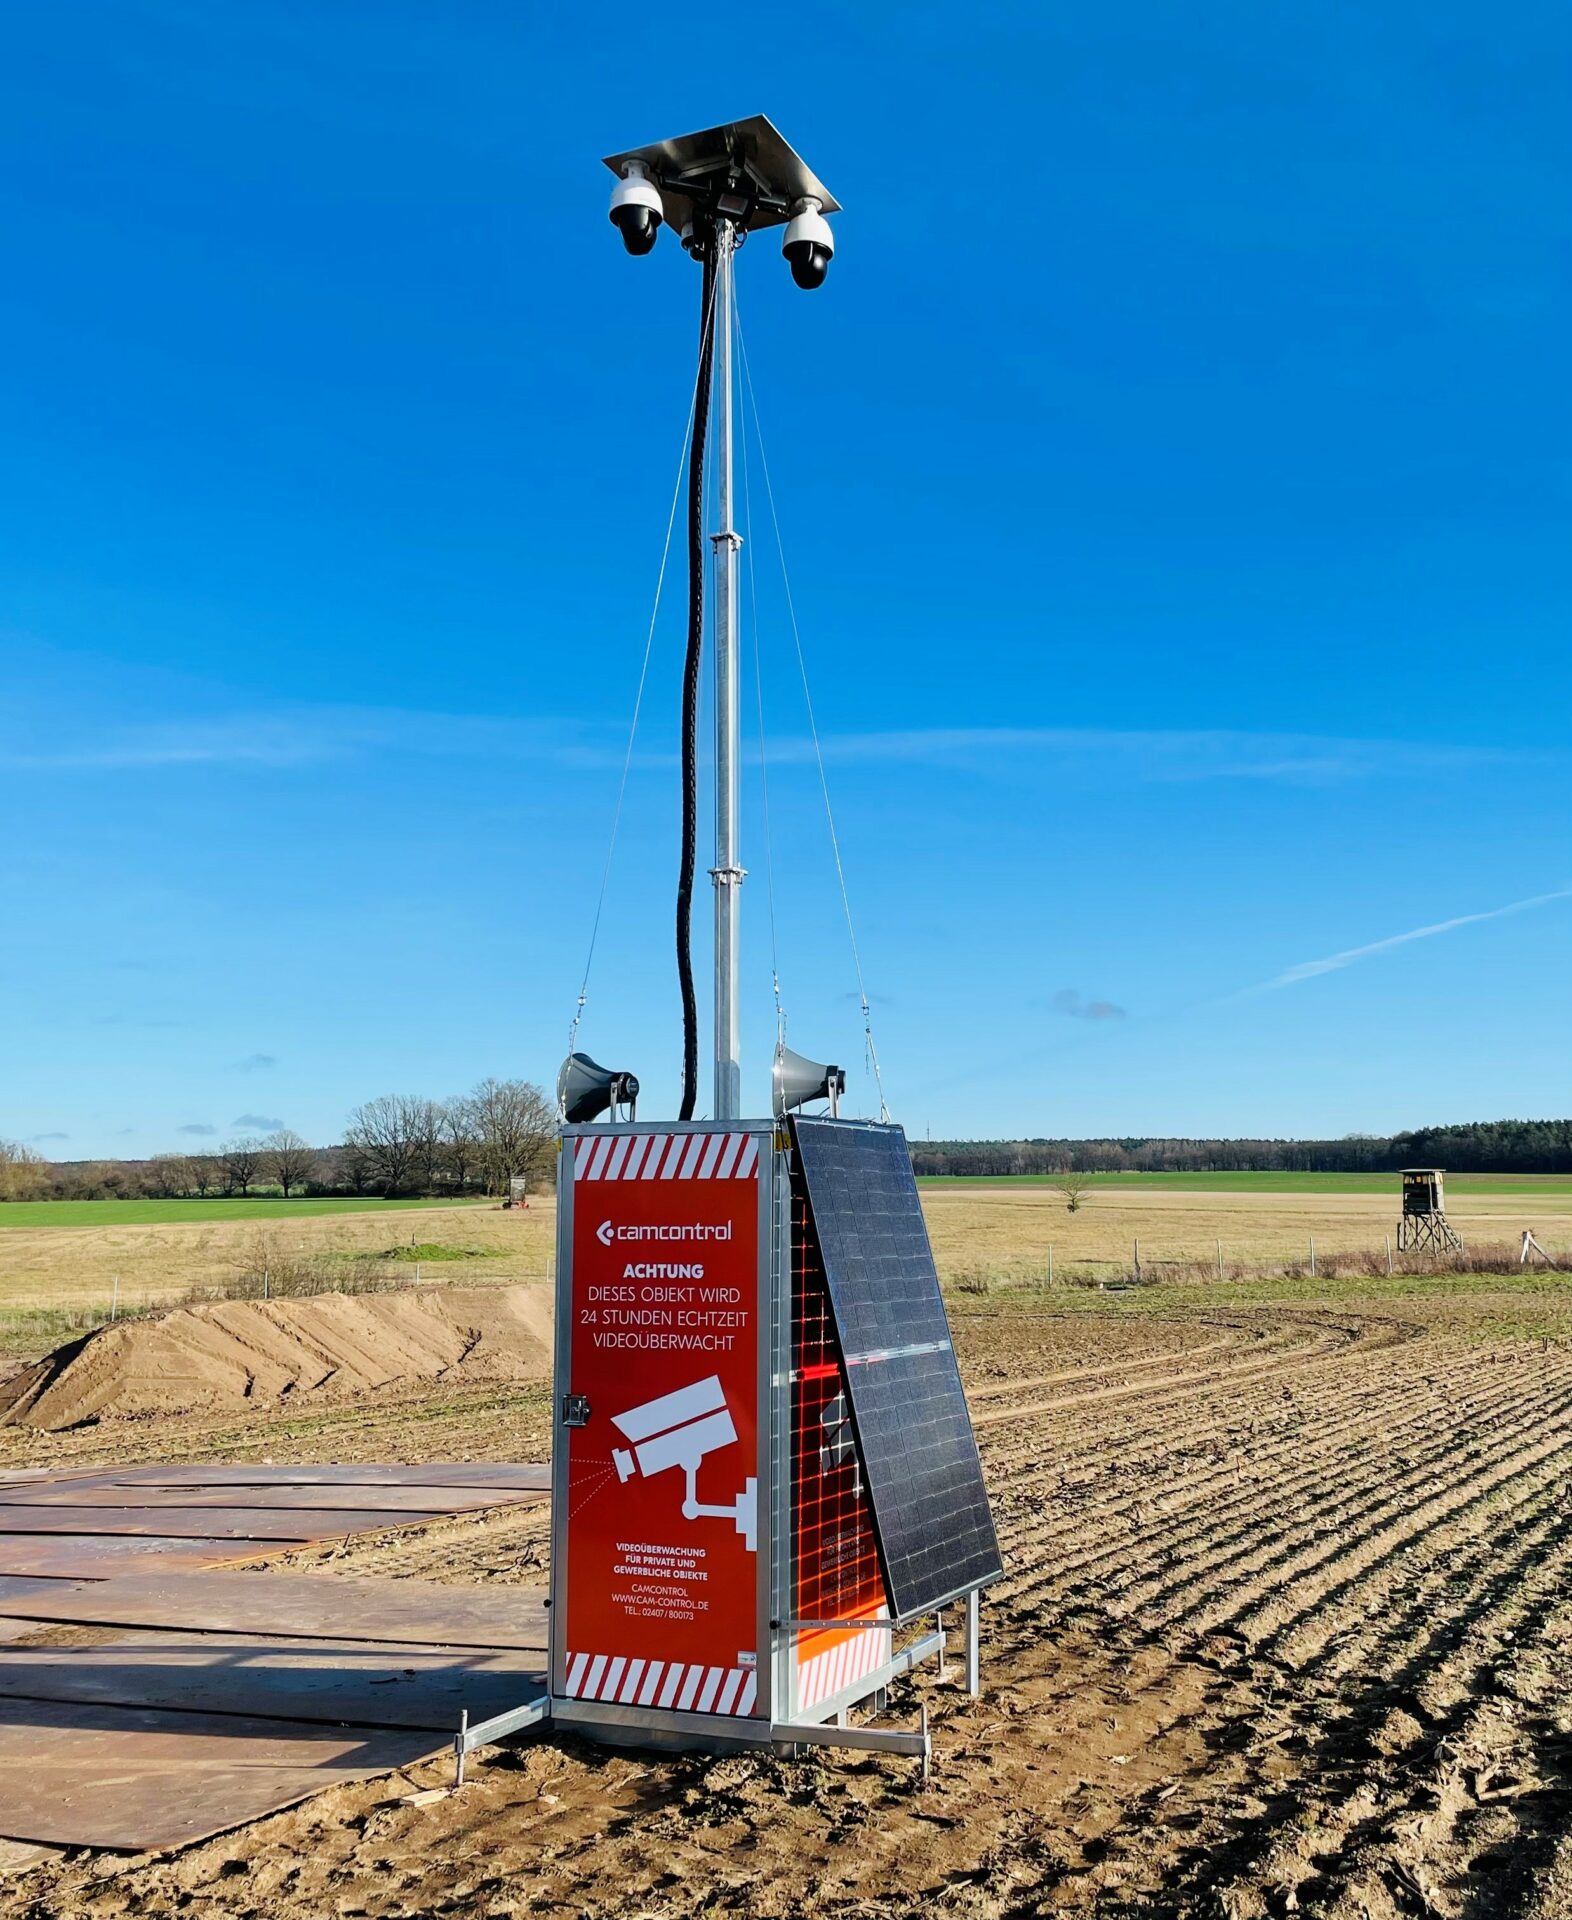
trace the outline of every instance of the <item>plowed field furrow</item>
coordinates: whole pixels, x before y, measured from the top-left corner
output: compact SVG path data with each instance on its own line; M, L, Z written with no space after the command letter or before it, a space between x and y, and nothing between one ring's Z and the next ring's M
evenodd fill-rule
M1310 1439L1295 1427L1276 1442L1232 1449L1228 1462L1196 1475L1168 1477L1155 1495L1149 1476L1142 1476L1142 1492L1113 1499L1083 1498L1067 1516L1055 1522L1033 1522L1028 1493L1016 1505L1008 1491L1002 1496L1005 1518L999 1532L1009 1565L1019 1566L1038 1560L1050 1544L1060 1542L1059 1572L1067 1575L1113 1561L1127 1561L1135 1543L1145 1553L1174 1550L1199 1527L1213 1534L1240 1512L1251 1513L1264 1496L1281 1499L1335 1477L1342 1460L1367 1461L1369 1406L1363 1401L1339 1421L1317 1416ZM1415 1394L1421 1403L1412 1413L1385 1402L1387 1443L1413 1444L1417 1434L1444 1424L1450 1434L1457 1415L1434 1394ZM1078 1552L1073 1543L1092 1532L1101 1544ZM1008 1600L1014 1585L1007 1580L995 1595ZM1152 1506L1160 1498L1165 1518L1153 1519ZM1242 1471L1241 1454L1250 1464Z
M1290 1350L1275 1359L1253 1355L1230 1365L1218 1365L1189 1374L1177 1369L1152 1381L1105 1387L1078 1394L1025 1402L1019 1406L990 1407L973 1421L980 1430L1002 1421L1057 1414L1081 1408L1140 1398L1161 1407L1213 1393L1224 1384L1297 1368L1339 1353L1348 1342L1345 1336L1333 1334Z
M1545 1459L1568 1451L1568 1439L1564 1421L1552 1438L1526 1441L1503 1457L1492 1457L1464 1482L1410 1508L1394 1508L1383 1525L1370 1526L1352 1543L1295 1557L1295 1562L1273 1569L1275 1591L1263 1592L1243 1606L1237 1604L1267 1584L1254 1574L1244 1590L1230 1592L1227 1604L1212 1603L1201 1614L1189 1608L1164 1624L1204 1633L1226 1617L1233 1631L1257 1641L1267 1652L1282 1646L1291 1627L1325 1602L1329 1594L1346 1588L1417 1535L1481 1501L1506 1480ZM1283 1611L1282 1589L1292 1580L1296 1602L1290 1619L1272 1625L1269 1636L1251 1634L1250 1629L1268 1609Z
M1224 1429L1195 1438L1207 1464L1187 1474L1180 1470L1185 1457L1167 1451L1167 1474L1141 1473L1147 1499L1171 1500L1180 1494L1206 1499L1218 1485L1251 1473L1258 1459L1279 1459L1286 1453L1307 1459L1324 1452L1329 1470L1349 1449L1349 1440L1364 1435L1360 1457L1370 1457L1369 1430L1377 1424L1384 1439L1396 1446L1409 1443L1416 1429L1445 1423L1451 1431L1524 1390L1524 1377L1515 1374L1504 1381L1500 1369L1491 1369L1473 1389L1460 1385L1444 1395L1428 1381L1352 1397L1297 1396L1289 1412L1269 1429L1273 1438L1261 1439L1261 1423L1250 1409L1242 1409L1237 1424L1231 1411Z
M1479 1518L1471 1509L1413 1539L1404 1549L1380 1565L1357 1572L1322 1596L1309 1619L1270 1640L1251 1644L1253 1652L1312 1682L1344 1678L1363 1656L1364 1623L1374 1608L1382 1614L1382 1631L1389 1639L1400 1637L1406 1623L1424 1619L1430 1610L1450 1603L1453 1587L1468 1576L1504 1533L1510 1537L1555 1515L1564 1500L1565 1461L1554 1454L1532 1470L1516 1470L1502 1488L1485 1494L1491 1524L1455 1541L1454 1530Z
M1234 1394L1247 1383L1274 1381L1289 1373L1297 1379L1307 1376L1312 1385L1326 1366L1342 1367L1348 1358L1348 1338L1341 1334L1324 1344L1299 1349L1275 1362L1243 1364L1209 1373L1205 1381L1175 1389L1165 1384L1150 1383L1143 1387L1119 1390L1120 1419L1132 1424L1183 1406L1187 1413L1198 1399L1209 1400L1223 1387ZM1073 1400L1036 1403L1008 1410L1012 1419L1021 1420L1071 1413L1106 1396L1086 1395ZM1063 1452L1064 1459L1093 1454L1110 1443L1107 1431L1089 1430L1080 1448ZM1381 1336L1381 1346L1394 1344L1404 1335ZM1025 1441L1020 1451L1029 1452L1034 1441ZM1049 1434L1045 1432L1039 1445L1048 1443Z
M1483 1565L1464 1593L1433 1613L1398 1653L1360 1668L1381 1677L1355 1684L1344 1713L1321 1712L1311 1724L1315 1732L1293 1776L1293 1793L1277 1792L1265 1812L1246 1825L1231 1847L1223 1885L1237 1899L1232 1911L1250 1912L1266 1876L1330 1907L1341 1890L1366 1903L1384 1882L1389 1893L1407 1882L1429 1901L1424 1882L1440 1878L1413 1858L1415 1837L1433 1858L1452 1852L1463 1817L1480 1809L1455 1756L1502 1746L1500 1704L1480 1705L1504 1639L1534 1646L1565 1607L1565 1586L1572 1563L1572 1515L1563 1510L1521 1535L1505 1558ZM1281 1825L1301 1830L1313 1805L1317 1846L1291 1877L1287 1861L1272 1859ZM1427 1698L1439 1690L1450 1700L1449 1708L1427 1711ZM1369 1791L1372 1775L1391 1783L1378 1797ZM1563 1771L1565 1759L1549 1754L1549 1772ZM1360 1783L1351 1790L1337 1786L1352 1773Z
M1243 1511L1258 1514L1258 1520L1215 1537L1206 1519L1183 1518L1178 1537L1155 1528L1103 1556L1117 1563L1115 1571L1099 1582L1099 1603L1112 1611L1127 1611L1174 1594L1186 1594L1193 1606L1196 1583L1212 1571L1227 1570L1227 1585L1260 1573L1304 1551L1307 1536L1323 1536L1329 1527L1354 1523L1402 1506L1408 1490L1434 1478L1437 1466L1450 1460L1456 1443L1450 1425L1422 1447L1417 1458L1396 1478L1368 1446L1351 1479L1342 1482L1337 1500L1312 1503L1296 1522L1280 1520L1280 1495L1273 1485L1251 1487L1243 1498ZM1047 1567L1023 1569L999 1588L999 1598L1015 1607L1048 1591L1065 1603L1089 1582L1056 1558ZM1520 1390L1508 1389L1484 1405L1487 1411L1518 1404ZM1172 1564L1186 1544L1200 1540L1203 1549ZM1147 1574L1148 1563L1160 1554L1169 1563ZM1254 1539L1258 1544L1241 1557L1238 1548ZM1546 1405L1560 1409L1568 1400L1559 1397ZM1533 1410L1521 1414L1519 1422L1532 1422ZM1263 1540L1262 1527L1272 1529Z
M1007 1461L1015 1451L1026 1455L1056 1437L1061 1458L1066 1444L1076 1444L1091 1465L1101 1465L1109 1456L1096 1449L1096 1442L1106 1434L1107 1409L1090 1418L1052 1404L1031 1416L1031 1424L1016 1435L1010 1430L983 1428L978 1443L992 1461ZM1157 1427L1152 1419L1142 1419L1143 1405L1124 1405L1110 1415L1124 1424L1143 1447L1156 1441ZM1245 1385L1241 1397L1256 1400L1267 1394L1267 1387ZM1147 1381L1148 1392L1155 1392L1154 1382ZM1056 1425L1064 1429L1054 1433Z
M1445 1538L1418 1540L1410 1552L1395 1556L1377 1577L1349 1589L1353 1605L1343 1606L1333 1597L1315 1611L1313 1632L1294 1653L1274 1638L1243 1642L1251 1663L1276 1668L1282 1678L1315 1697L1348 1684L1363 1685L1371 1672L1394 1673L1411 1648L1453 1614L1474 1608L1474 1595L1524 1554L1532 1555L1552 1534L1562 1518L1556 1482L1557 1467L1552 1461L1505 1498L1489 1502L1482 1510L1462 1510L1444 1529Z
M1164 1450L1166 1472L1156 1479L1151 1467L1112 1466L1096 1478L1069 1485L1054 1475L1054 1502L1062 1511L1050 1519L1035 1516L1042 1503L1042 1474L1018 1488L1009 1481L996 1497L996 1511L1004 1506L1004 1531L1036 1545L1070 1539L1092 1525L1132 1516L1150 1529L1156 1515L1178 1519L1201 1506L1218 1515L1250 1495L1250 1489L1301 1471L1315 1473L1318 1464L1368 1446L1369 1404L1361 1400L1342 1413L1327 1413L1317 1405L1311 1409L1311 1434L1306 1436L1297 1419L1270 1428L1255 1416L1220 1449L1214 1435L1181 1452L1172 1444ZM1417 1392L1387 1401L1394 1429L1408 1434L1442 1419L1443 1410L1435 1394ZM1191 1453L1201 1453L1206 1464L1186 1474L1181 1470Z
M1146 1357L1064 1369L1054 1372L990 1382L966 1388L968 1401L973 1407L1001 1397L1021 1395L1043 1387L1087 1380L1114 1374L1126 1375L1164 1366L1173 1367L1176 1363L1223 1350L1249 1347L1255 1350L1286 1337L1260 1332L1241 1331L1234 1335L1159 1352Z
M1223 1821L1231 1833L1226 1842L1209 1844L1190 1869L1198 1886L1217 1887L1222 1859L1229 1861L1229 1894L1211 1910L1243 1918L1286 1911L1275 1897L1294 1877L1274 1857L1280 1828L1302 1881L1323 1856L1323 1822L1316 1817L1314 1853L1304 1850L1307 1809L1301 1781L1315 1780L1332 1799L1365 1748L1388 1747L1393 1715L1418 1706L1426 1675L1444 1671L1471 1633L1490 1636L1505 1596L1534 1589L1559 1591L1571 1546L1572 1516L1548 1514L1526 1534L1508 1519L1481 1536L1475 1574L1444 1606L1419 1613L1400 1631L1381 1619L1367 1620L1351 1684L1318 1686L1299 1696L1265 1695L1251 1680L1260 1663L1246 1656L1231 1687L1213 1691L1190 1718L1190 1728L1217 1761L1188 1785L1180 1817L1188 1824ZM1127 1861L1138 1879L1152 1848L1151 1807L1106 1837L1108 1852ZM1161 1902L1135 1912L1188 1913L1170 1865ZM1414 1724L1403 1737L1421 1754L1444 1737L1444 1728ZM1369 1800L1363 1785L1346 1796L1353 1813ZM1325 1837L1335 1857L1348 1837L1335 1831ZM1258 1810L1241 1823L1235 1810L1241 1806Z
M989 1446L983 1452L992 1482L1008 1492L1014 1487L1028 1497L1050 1473L1057 1491L1068 1497L1120 1478L1159 1492L1188 1478L1225 1468L1249 1446L1261 1444L1351 1412L1368 1418L1372 1400L1398 1401L1418 1394L1418 1383L1392 1389L1386 1396L1340 1390L1341 1382L1296 1381L1286 1384L1275 1381L1229 1394L1225 1421L1197 1419L1195 1408L1185 1405L1150 1423L1136 1414L1128 1415L1117 1428L1083 1429L1079 1423L1045 1424L1006 1454Z
M1141 1410L1124 1410L1122 1430L1113 1435L1102 1421L1068 1418L1056 1421L1040 1416L1020 1435L983 1434L980 1443L985 1461L995 1482L1006 1486L1016 1477L1027 1479L1050 1467L1063 1482L1078 1472L1089 1480L1132 1470L1143 1461L1172 1462L1176 1445L1188 1452L1206 1443L1215 1451L1217 1436L1207 1427L1197 1428L1192 1409L1184 1405L1166 1417L1140 1418ZM1256 1422L1291 1427L1297 1423L1299 1401L1311 1398L1327 1413L1348 1406L1363 1406L1373 1397L1368 1387L1353 1388L1339 1376L1330 1381L1301 1383L1284 1412L1283 1386L1277 1382L1247 1385L1239 1392L1229 1424L1236 1427L1250 1417Z
M1500 1625L1513 1641L1504 1649L1494 1621L1475 1620L1465 1651L1475 1658L1466 1670L1457 1662L1445 1679L1457 1696L1434 1753L1405 1752L1411 1783L1407 1797L1410 1818L1388 1817L1368 1855L1378 1870L1389 1874L1402 1860L1407 1828L1423 1819L1427 1851L1438 1864L1459 1853L1496 1894L1529 1905L1537 1882L1554 1863L1566 1821L1556 1816L1572 1789L1572 1767L1565 1704L1572 1691L1572 1608L1566 1598L1572 1552L1562 1553L1559 1580L1545 1582L1518 1618L1506 1613ZM1556 1912L1572 1912L1572 1904L1563 1900Z
M994 1590L996 1600L1011 1602L1032 1585L1032 1572L1042 1572L1051 1553L1053 1576L1068 1585L1085 1586L1088 1576L1105 1567L1125 1571L1158 1557L1173 1561L1197 1538L1219 1546L1230 1543L1216 1534L1239 1515L1245 1516L1240 1533L1259 1529L1258 1508L1267 1499L1281 1501L1318 1487L1326 1474L1322 1455L1306 1463L1302 1451L1285 1442L1278 1450L1253 1456L1260 1464L1243 1485L1235 1464L1202 1479L1182 1502L1164 1498L1165 1516L1153 1517L1151 1491L1102 1504L1090 1500L1057 1525L1033 1527L1028 1519L1006 1525L1000 1536L1012 1576ZM1359 1457L1361 1425L1354 1425L1353 1435L1331 1458ZM1432 1409L1408 1424L1409 1430L1435 1423Z
M1303 1350L1325 1336L1323 1329L1311 1334L1297 1327L1271 1332L1242 1333L1194 1345L1176 1346L1122 1362L1070 1368L998 1382L968 1390L968 1401L991 1414L999 1402L1024 1401L1041 1395L1043 1389L1056 1386L1075 1388L1094 1383L1096 1393L1111 1384L1141 1387L1150 1383L1142 1377L1155 1373L1176 1377L1191 1377L1244 1360L1287 1350ZM1073 1404L1081 1395L1063 1395L1064 1402ZM1050 1396L1056 1405L1061 1396Z
M1142 1623L1151 1631L1200 1637L1224 1630L1287 1665L1281 1646L1291 1625L1315 1614L1348 1584L1361 1583L1370 1570L1401 1554L1424 1527L1450 1521L1475 1502L1485 1500L1507 1478L1542 1455L1526 1454L1494 1470L1465 1495L1429 1510L1421 1519L1400 1525L1394 1520L1372 1526L1349 1547L1303 1558L1298 1566L1255 1571L1229 1582L1226 1590L1203 1605L1177 1607L1164 1614L1145 1614Z
M1108 1382L1110 1376L1127 1376L1163 1370L1176 1374L1190 1374L1278 1351L1308 1349L1338 1338L1359 1338L1359 1330L1326 1323L1240 1326L1221 1321L1217 1339L1188 1344L1179 1342L1118 1360L1070 1368L1058 1368L1040 1375L1024 1373L1006 1380L989 1382L968 1396L993 1401L1013 1395L1025 1399L1046 1385L1064 1384L1073 1387L1084 1382Z
M1443 1463L1455 1473L1496 1461L1502 1443L1519 1434L1540 1435L1572 1404L1572 1389L1551 1401L1513 1404L1499 1435L1456 1454L1449 1439L1441 1436L1420 1450L1419 1457L1401 1473L1393 1475L1378 1458L1369 1455L1361 1471L1334 1497L1312 1502L1297 1520L1277 1523L1277 1533L1261 1541L1261 1525L1225 1534L1181 1567L1143 1581L1137 1574L1114 1582L1107 1591L1123 1608L1144 1608L1149 1618L1206 1632L1227 1610L1227 1597L1244 1581L1258 1583L1271 1574L1275 1583L1301 1578L1308 1566L1319 1566L1324 1558L1356 1552L1362 1541L1380 1535L1390 1516L1409 1514L1417 1491L1434 1482ZM1339 1537L1324 1555L1316 1555L1315 1544L1331 1533ZM1566 1445L1564 1422L1554 1428L1558 1438L1545 1447ZM1264 1524L1273 1525L1273 1507L1262 1501ZM1254 1537L1260 1544L1240 1554L1236 1547ZM1450 1491L1459 1503L1466 1497L1462 1482ZM1215 1572L1223 1576L1199 1591L1201 1581ZM1184 1604L1177 1610L1164 1604L1181 1596ZM1352 1531L1356 1537L1345 1546L1342 1540Z

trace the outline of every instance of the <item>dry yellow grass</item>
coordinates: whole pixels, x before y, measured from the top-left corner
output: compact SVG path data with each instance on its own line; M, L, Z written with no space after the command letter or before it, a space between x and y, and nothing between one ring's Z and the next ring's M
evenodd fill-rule
M1071 1214L1061 1193L1045 1187L924 1190L924 1206L940 1270L947 1278L980 1267L997 1277L1034 1278L1042 1273L1051 1243L1057 1274L1099 1262L1128 1264L1138 1237L1144 1262L1214 1259L1219 1240L1228 1264L1306 1260L1312 1234L1319 1254L1378 1250L1397 1224L1398 1196L1370 1195L1198 1192L1106 1188L1093 1193ZM1530 1224L1546 1247L1572 1247L1572 1211L1553 1213L1514 1195L1480 1195L1453 1200L1448 1215L1467 1241L1515 1241L1522 1227Z
M90 1309L109 1300L117 1275L121 1303L132 1306L170 1300L197 1286L219 1286L274 1259L376 1253L415 1241L477 1250L481 1258L426 1267L423 1280L466 1284L544 1276L555 1251L555 1210L550 1198L537 1198L526 1211L468 1207L298 1217L289 1221L14 1229L0 1238L0 1310ZM1052 1187L925 1189L924 1202L940 1271L949 1280L979 1268L998 1279L1039 1278L1051 1243L1058 1274L1128 1263L1139 1237L1144 1262L1214 1259L1218 1240L1229 1264L1304 1260L1313 1234L1319 1254L1376 1250L1397 1222L1397 1195L1237 1193L1105 1188L1091 1194L1074 1215ZM1525 1195L1482 1195L1455 1198L1450 1215L1468 1240L1513 1242L1527 1224L1550 1249L1572 1249L1572 1211L1548 1212Z
M120 1301L130 1306L175 1299L193 1287L219 1286L274 1259L302 1259L327 1254L368 1255L419 1242L478 1250L482 1258L431 1268L430 1277L474 1284L478 1279L540 1277L554 1253L555 1209L549 1200L533 1200L528 1209L462 1207L302 1216L277 1222L240 1221L89 1227L12 1229L0 1239L0 1310L80 1308L108 1300L118 1276Z

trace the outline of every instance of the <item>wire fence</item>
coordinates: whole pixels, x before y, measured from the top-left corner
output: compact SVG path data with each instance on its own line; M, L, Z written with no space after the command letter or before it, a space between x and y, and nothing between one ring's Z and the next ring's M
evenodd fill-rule
M1066 1257L1049 1242L1039 1257L948 1268L942 1276L948 1289L975 1296L1001 1288L1020 1290L1067 1288L1120 1291L1160 1284L1434 1276L1468 1273L1561 1272L1572 1282L1572 1244L1534 1240L1530 1247L1509 1242L1478 1243L1453 1251L1400 1252L1389 1234L1380 1248L1329 1249L1309 1235L1302 1252L1248 1259L1233 1256L1220 1238L1208 1250L1159 1248L1135 1238L1124 1255ZM84 1302L0 1305L0 1361L125 1321L153 1318L179 1309L239 1302L281 1303L299 1299L529 1284L555 1286L555 1261L550 1257L532 1263L475 1259L401 1259L320 1256L269 1259L206 1283L183 1287L111 1278L109 1294Z
M1169 1282L1205 1283L1273 1279L1320 1279L1440 1276L1465 1273L1564 1272L1572 1280L1572 1246L1535 1239L1518 1242L1482 1242L1449 1251L1432 1248L1403 1251L1388 1234L1380 1248L1332 1249L1308 1235L1302 1252L1286 1251L1270 1258L1231 1257L1223 1240L1215 1239L1210 1250L1153 1250L1152 1243L1133 1238L1127 1255L1056 1257L1054 1245L1046 1243L1039 1262L1029 1266L1017 1258L1002 1266L966 1265L944 1276L958 1292L987 1293L994 1287L1127 1289Z

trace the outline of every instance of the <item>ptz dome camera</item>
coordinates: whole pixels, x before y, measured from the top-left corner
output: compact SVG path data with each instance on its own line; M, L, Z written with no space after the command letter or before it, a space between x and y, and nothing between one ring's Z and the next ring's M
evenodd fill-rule
M821 211L821 201L812 197L805 197L793 203L792 216L785 230L782 251L790 267L794 281L799 287L811 290L823 285L834 250L834 236Z
M664 216L663 204L659 192L649 177L645 163L636 159L627 161L623 176L615 184L611 198L609 217L620 233L627 253L637 256L647 254L653 247Z

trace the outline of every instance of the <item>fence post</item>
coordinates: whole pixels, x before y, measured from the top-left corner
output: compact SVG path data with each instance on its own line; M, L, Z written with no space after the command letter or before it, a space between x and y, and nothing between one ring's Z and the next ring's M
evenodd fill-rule
M263 1298L266 1303L270 1298L270 1269L264 1269L263 1276Z
M1385 1237L1386 1261L1386 1269L1389 1276L1393 1273L1393 1260L1391 1238L1389 1232Z
M1141 1269L1139 1245L1139 1240L1137 1236L1134 1241L1134 1278L1138 1284L1141 1276Z
M1219 1237L1216 1242L1216 1253L1217 1275L1220 1282L1223 1278L1223 1256L1222 1243Z
M117 1273L112 1278L112 1296L111 1319L112 1325L118 1318L118 1303L119 1277Z
M1317 1272L1314 1235L1312 1233L1309 1244L1310 1264L1310 1275L1315 1278Z
M421 1285L422 1275L422 1262L418 1261L415 1264L415 1284L417 1288Z
M1053 1255L1052 1243L1049 1243L1047 1249L1047 1286L1052 1289L1054 1282Z

